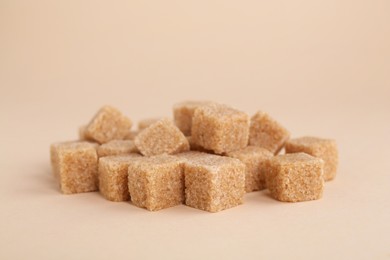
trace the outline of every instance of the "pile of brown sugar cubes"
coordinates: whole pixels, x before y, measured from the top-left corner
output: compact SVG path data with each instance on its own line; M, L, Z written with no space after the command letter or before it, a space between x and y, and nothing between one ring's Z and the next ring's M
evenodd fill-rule
M247 114L226 105L204 101L189 101L176 104L173 108L174 119L164 118L147 119L139 122L137 131L131 131L132 121L115 108L108 106L101 108L88 124L79 129L79 140L52 144L50 151L53 172L59 183L61 191L65 194L99 191L105 199L112 201L131 201L133 205L154 211L182 204L195 208L211 212L216 212L243 204L244 193L268 189L271 196L277 200L287 202L296 202L321 199L325 182L335 178L338 162L338 154L335 140L310 137L290 139L290 132L264 112L259 111L250 118ZM277 155L284 148L285 154Z

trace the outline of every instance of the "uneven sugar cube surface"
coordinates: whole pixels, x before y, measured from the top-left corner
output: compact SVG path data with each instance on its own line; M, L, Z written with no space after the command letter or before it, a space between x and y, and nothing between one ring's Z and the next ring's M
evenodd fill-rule
M111 201L125 201L129 200L128 179L128 168L130 164L142 156L134 153L125 155L103 157L99 159L99 166L98 170L99 180L99 190L102 195L107 199Z
M101 157L115 155L121 155L133 153L136 153L138 150L135 145L133 141L129 140L113 140L109 142L101 145L100 146L97 150L98 156Z
M338 162L338 151L336 141L331 139L326 139L306 136L306 137L292 139L286 142L285 148L287 153L305 152L306 153L324 160L324 180L327 181L331 180L335 178L337 172Z
M288 130L283 127L283 126L268 115L267 113L259 111L251 118L250 129L249 141L249 145L258 146L262 147L276 154L283 148L285 143L289 138L290 134Z
M268 188L272 197L278 200L288 202L296 202L320 199L322 197L324 185L323 174L324 163L322 159L317 158L304 153L294 153L290 154L280 155L274 157L268 161L268 168L266 175L267 188Z
M59 182L61 191L65 194L69 194L93 191L97 191L98 179L97 181L98 162L98 158L96 150L98 145L94 143L84 142L65 142L51 145L51 161L53 165L53 171Z
M78 143L80 141L69 141L65 142L59 142L51 144L50 149L50 157L52 172L55 178L58 179L59 179L59 173L58 154L58 149L61 147L63 147L68 144L74 143Z
M267 160L274 156L272 153L266 149L260 147L254 146L248 146L248 147L235 151L225 154L230 157L238 159L245 164L246 168L245 184L245 188L246 192L250 192L264 189L266 188L265 179L265 175L267 164L266 165Z
M186 101L174 105L173 112L174 120L166 118L149 118L140 120L136 132L131 129L132 121L112 106L103 106L88 124L79 128L79 140L52 144L50 148L50 157L53 174L58 182L63 193L68 194L100 190L103 197L111 201L126 201L131 200L133 205L154 211L185 203L188 206L210 212L217 212L242 204L245 193L268 188L271 196L277 200L288 202L315 200L322 197L325 181L335 178L338 165L338 155L337 146L334 140L309 137L290 139L290 132L265 112L260 111L250 118L247 114L229 106L208 101ZM286 154L275 156L285 147Z
M237 206L243 203L243 197L245 193L245 165L237 159L208 154L197 152L191 152L184 155L177 155L185 160L185 183L186 205L199 209L211 212L216 212Z
M88 125L86 129L85 136L102 144L108 142L112 140L120 140L125 138L128 134L132 125L131 120L125 116L118 110L110 106L105 106L101 108Z
M208 150L211 150L218 154L222 154L228 152L244 148L248 145L249 127L249 118L247 114L225 105L213 103L199 107L195 110L192 123L192 137L194 143Z
M158 155L160 156L144 157L129 165L128 170L128 184L131 200L133 204L139 207L154 211L182 204L184 201L184 181L183 160L177 157L166 155Z
M140 120L138 123L138 130L142 130L157 122L163 118L148 118L146 119Z
M162 119L143 130L139 133L135 139L135 144L138 149L142 154L146 156L150 156L164 154L173 154L190 150L189 149L189 144L187 139L184 135L174 124L172 120L168 119Z
M179 129L183 132L185 136L190 136L191 134L192 124L192 120L194 113L195 109L201 106L212 103L213 102L207 101L186 101L184 102L178 103L174 105L173 110L174 119L175 123Z

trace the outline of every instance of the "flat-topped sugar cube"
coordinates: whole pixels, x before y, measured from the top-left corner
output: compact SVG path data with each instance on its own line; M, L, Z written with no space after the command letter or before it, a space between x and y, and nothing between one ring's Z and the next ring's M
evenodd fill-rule
M212 150L217 154L221 154L244 148L248 145L249 127L249 118L247 114L225 105L213 103L198 107L195 111L192 122L192 138L194 143L208 150Z
M283 148L285 143L289 138L290 134L288 130L279 123L272 118L265 112L259 111L251 118L249 140L249 145L258 146L262 147L276 154Z
M248 147L235 151L225 154L230 157L238 159L245 164L246 168L245 184L245 188L246 192L250 192L255 191L262 190L266 188L265 180L266 164L267 160L273 157L273 153L272 153L266 149L260 147L254 146L248 146Z
M173 154L190 150L188 141L184 135L175 125L172 120L168 119L162 119L143 130L136 136L135 140L135 144L138 149L143 155L147 156L151 156L163 154Z
M337 172L338 162L338 152L337 145L335 140L307 136L305 137L291 139L287 141L285 147L286 153L290 153L303 152L322 159L324 160L324 180L327 181L331 180L335 178Z
M323 174L324 164L323 160L304 153L292 153L290 154L279 155L272 158L267 162L268 166L266 174L266 183L272 197L278 200L286 202L299 202L303 201L316 200L322 197L324 186Z
M61 191L65 194L69 194L96 191L98 188L98 178L97 174L98 170L98 158L96 150L98 146L97 144L88 142L65 142L63 143L58 143L51 145L50 151L53 171L59 183Z
M125 155L109 156L100 158L99 161L98 173L99 179L99 191L107 200L119 202L120 201L125 201L129 200L128 179L128 168L130 164L142 156L135 153Z
M191 136L192 120L195 109L201 106L212 103L209 101L183 101L185 102L178 103L174 105L173 110L174 119L175 123L179 129L183 132L185 136Z
M94 140L102 144L108 142L112 140L121 140L125 138L128 134L132 125L132 123L130 119L122 114L119 110L110 106L103 106L98 112L87 126L85 132L85 136L89 139Z
M123 155L132 153L136 153L138 150L135 145L134 141L128 140L113 140L111 141L106 143L99 146L97 150L98 156L100 157L116 155Z
M243 199L245 192L245 165L237 159L197 152L188 152L177 156L185 160L184 164L186 205L195 208L211 212L216 212L237 206L243 203Z
M159 156L145 157L130 164L128 168L128 186L132 203L137 206L151 211L155 211L182 204L184 201L184 179L183 160L177 157L169 155L157 155Z

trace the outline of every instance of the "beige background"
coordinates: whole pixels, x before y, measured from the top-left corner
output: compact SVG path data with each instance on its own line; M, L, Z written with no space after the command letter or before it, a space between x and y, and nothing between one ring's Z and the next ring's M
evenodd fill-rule
M326 259L390 259L390 165L389 161L390 105L390 1L357 1L330 0L326 1L221 1L34 1L0 0L0 218L0 259L104 259L121 257L129 259L257 259L261 258ZM267 111L287 127L295 137L308 134L334 138L338 141L341 162L336 180L326 184L324 198L319 201L291 204L274 201L265 191L248 194L244 205L215 214L180 206L153 213L135 207L128 203L110 203L96 193L65 196L60 194L50 172L48 151L51 142L76 139L78 127L88 121L101 105L110 104L119 108L135 121L145 117L170 116L173 103L186 99L208 99L230 104L251 114L260 109Z

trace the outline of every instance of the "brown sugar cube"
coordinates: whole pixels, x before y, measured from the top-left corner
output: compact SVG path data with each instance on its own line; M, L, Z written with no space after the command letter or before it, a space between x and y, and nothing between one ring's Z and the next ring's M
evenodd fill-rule
M99 157L109 156L114 155L121 155L133 153L136 153L138 150L135 145L133 141L129 140L113 140L109 142L102 145L98 147L97 152Z
M192 137L194 143L208 150L212 150L217 154L221 154L246 147L248 143L249 129L249 118L247 114L225 105L213 103L208 105L200 106L195 110L192 123Z
M162 119L160 118L147 118L149 119L144 119L140 121L139 120L138 126L138 130L142 130L146 128L160 120Z
M286 202L296 202L320 199L322 197L324 185L323 172L324 163L322 159L317 158L304 153L293 153L289 154L279 155L274 157L269 160L266 175L267 188L268 188L272 197L278 200Z
M119 202L120 201L125 201L129 200L128 179L128 168L130 163L134 162L137 158L141 157L141 155L134 153L131 154L115 156L108 156L100 158L99 161L98 173L99 177L99 188L100 192L107 200Z
M66 142L60 142L51 144L50 149L50 156L52 172L55 178L58 179L59 179L59 172L58 157L57 152L59 148L60 147L65 145L66 144L75 143L79 141L68 141Z
M266 149L260 147L252 146L248 146L248 147L235 151L225 154L230 157L238 159L245 164L246 168L245 184L245 188L246 192L258 191L266 188L265 180L266 164L267 160L274 156L271 152Z
M262 147L276 154L282 149L285 143L289 138L290 134L288 130L287 130L277 122L268 115L267 113L259 111L251 118L250 130L249 141L249 145L258 146Z
M174 119L175 123L180 130L185 134L183 135L189 136L191 135L192 121L195 109L201 106L212 103L208 101L186 101L184 102L178 103L174 105L173 110Z
M134 140L137 135L138 135L139 131L129 131L124 138L124 140Z
M196 152L192 152L186 155L179 155L179 157L186 159L184 168L185 176L185 185L186 205L195 208L211 212L216 212L237 206L243 203L243 199L245 192L245 165L237 159Z
M190 150L188 141L181 131L175 126L172 120L168 119L162 119L143 130L139 133L135 139L135 144L138 149L142 154L146 156L150 156L164 154L173 154Z
M63 143L59 143L51 145L51 161L53 164L53 171L59 182L61 190L64 194L82 193L83 192L96 191L98 182L97 178L98 164L98 158L96 150L98 145L94 143L84 142L67 142Z
M329 139L325 139L314 137L310 137L305 137L291 139L285 143L286 153L290 153L303 152L322 159L324 160L324 180L327 181L334 179L336 175L338 164L338 152L337 145L335 140Z
M119 140L124 139L129 132L132 125L131 120L125 116L118 110L110 106L105 106L101 108L88 125L86 129L85 134L88 138L96 141L102 144L112 140Z
M160 156L144 157L129 165L128 172L128 184L131 200L133 204L139 207L154 211L182 204L184 201L184 181L183 160L177 157L166 155L158 155Z

